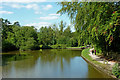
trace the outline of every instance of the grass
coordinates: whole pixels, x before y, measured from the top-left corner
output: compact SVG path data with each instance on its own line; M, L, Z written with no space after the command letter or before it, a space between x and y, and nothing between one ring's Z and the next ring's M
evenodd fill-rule
M69 48L78 48L87 47L85 46L82 46L78 47L66 47Z
M91 58L93 57L89 56L90 52L89 53L89 48L85 49L84 49L81 54L84 58L95 66L99 68L101 71L100 67L103 69L101 70L108 71L110 72L107 74L110 74L110 76L112 72L111 71L110 67L108 65L104 64L101 63Z
M99 65L103 67L106 67L107 65L99 62L91 58L93 57L89 56L90 52L88 51L91 49L87 48L86 50L85 48L82 52L82 56L87 59L91 62ZM98 54L97 53L97 55L98 55ZM99 53L99 55L100 55L100 54Z
M66 47L69 48L81 48L79 47Z
M89 56L89 48L85 49L82 51L82 56L87 59L91 62L95 63L96 64L101 64L101 65L103 64L91 58L91 56Z

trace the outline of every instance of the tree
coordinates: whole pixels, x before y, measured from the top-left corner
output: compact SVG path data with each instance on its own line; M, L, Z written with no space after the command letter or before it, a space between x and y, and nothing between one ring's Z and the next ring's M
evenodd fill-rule
M46 45L44 46L49 45L53 44L52 39L53 41L53 31L51 27L46 28L48 27L41 27L40 29L40 33L39 31L38 36L39 44Z
M56 13L58 13L62 14L67 13L75 27L76 31L78 35L78 46L83 44L85 45L89 44L94 45L95 48L102 51L103 53L105 50L105 54L111 50L112 51L119 52L120 49L119 49L118 45L120 41L120 39L118 31L120 31L120 29L117 29L120 27L119 23L120 19L119 20L120 12L120 2L88 2L60 2L62 3L58 3L63 7ZM115 43L118 42L117 44Z
M17 50L15 49L23 50L27 50L36 49L38 45L37 44L37 33L36 29L32 26L23 26L21 27L19 23L20 22L16 22L12 25L6 18L5 20L1 18L0 20L2 24L2 29L1 27L2 31L2 35L1 33L2 37L2 50L4 51Z
M11 25L10 21L9 21L6 19L0 18L0 22L2 25L1 29L2 33L1 31L2 45L2 51L4 51L15 50L16 48L14 44L13 45L14 41L13 27L15 27ZM12 42L12 40L13 40L13 41Z
M14 30L16 41L15 46L16 44L17 48L19 48L21 50L26 50L29 49L27 50L32 49L36 49L34 48L37 44L37 40L36 42L37 38L37 33L35 29L33 28L35 27L22 26L24 27L15 27Z

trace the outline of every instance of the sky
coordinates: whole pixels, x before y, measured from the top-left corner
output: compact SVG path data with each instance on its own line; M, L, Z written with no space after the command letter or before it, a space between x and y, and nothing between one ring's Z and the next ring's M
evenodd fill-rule
M68 24L66 25L71 25L71 30L74 32L75 31L73 27L67 14L62 15L58 14L56 14L59 9L60 11L61 7L59 4L58 6L56 2L60 2L60 0L52 1L54 0L49 1L51 0L2 0L0 3L1 7L0 5L0 17L4 18L2 19L7 19L12 23L16 22L17 21L19 22L21 26L36 26L34 27L38 29L38 30L43 26L48 26L53 24L57 24L60 23L61 19L62 20Z

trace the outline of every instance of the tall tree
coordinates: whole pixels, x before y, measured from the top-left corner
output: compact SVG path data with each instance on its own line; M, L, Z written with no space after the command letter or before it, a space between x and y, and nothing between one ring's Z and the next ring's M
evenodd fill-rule
M117 32L120 31L120 29L117 29L120 27L119 23L120 9L120 2L62 2L60 3L59 3L62 7L57 13L63 14L66 13L68 14L72 21L75 26L76 31L79 35L78 36L78 45L80 45L79 43L89 44L90 43L94 45L94 47L101 49L101 51L107 51L111 50L116 51L113 49L113 44L118 46L114 47L115 49L119 49L118 45L113 41L115 41L119 42L120 37L116 34L120 34ZM117 37L118 39L114 38Z

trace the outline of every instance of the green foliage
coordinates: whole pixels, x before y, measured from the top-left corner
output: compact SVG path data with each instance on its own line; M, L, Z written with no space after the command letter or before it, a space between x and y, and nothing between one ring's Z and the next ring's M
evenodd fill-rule
M87 54L90 54L89 50L91 49L88 48L83 50L82 51L81 55L86 59L92 63L96 65L104 67L102 68L105 69L106 69L106 64L103 64L95 60L90 56Z
M120 67L117 62L113 67L112 70L113 75L114 75L118 78L120 79Z
M5 20L1 18L2 19L0 19L3 25L2 30L2 34L3 46L2 44L3 49L1 50L6 51L13 50L14 48L14 50L18 49L23 51L26 50L30 50L42 48L50 49L52 47L49 45L53 45L53 48L66 48L66 46L75 46L73 45L77 43L77 41L76 43L72 37L73 36L69 26L66 27L66 22L65 24L62 20L60 23L58 27L55 24L51 26L47 27L41 27L39 32L37 32L35 28L32 26L20 26L19 22L15 22L13 25L7 20ZM6 46L9 45L13 47Z
M75 47L78 46L78 42L76 38L73 37L71 38L70 39L68 42L67 46Z
M39 45L40 48L43 48L43 45Z
M5 51L11 51L16 49L16 46L14 45L8 41L7 40L3 40L2 43L2 50Z
M62 14L67 13L68 15L71 19L72 23L73 23L76 30L76 37L78 44L78 46L90 44L95 46L97 50L97 51L101 52L105 52L104 54L109 51L118 52L120 51L120 33L119 34L120 30L120 4L119 4L120 2L87 2L60 2L59 4L63 7L56 13L58 13Z
M94 45L94 49L95 49L97 53L102 53L102 51L101 47Z
M15 22L13 25L11 24L10 23L8 20L5 20L1 18L0 20L2 23L3 24L2 29L2 48L3 46L2 51L7 51L19 49L20 50L29 50L36 49L38 45L37 44L37 33L35 29L33 28L35 27L29 26L24 26L20 27L19 22Z
M53 37L53 31L51 27L47 28L48 27L44 27L40 28L40 33L39 31L38 36L39 44L46 45L52 44L53 42L54 37L53 39L54 35Z
M66 47L66 45L64 44L58 44L54 45L51 45L51 48L56 49L65 49Z
M34 48L37 44L36 45L37 39L37 35L36 31L32 28L34 27L30 27L25 26L21 27L17 27L13 29L14 31L15 36L16 40L16 41L15 45L21 50L29 50L34 49Z
M107 54L105 53L111 51L115 52L119 52L120 50L120 26L120 2L93 2L60 2L59 4L63 7L56 13L58 13L62 14L67 13L71 20L72 24L73 24L76 31L75 32L71 32L71 26L66 26L66 23L63 21L62 20L59 24L58 22L58 26L55 24L48 27L44 26L40 28L39 32L32 26L20 26L19 22L16 22L12 25L7 19L5 20L1 18L0 21L1 21L3 26L2 29L2 39L3 41L7 41L18 49L23 50L29 50L41 48L39 45L43 45L42 48L48 47L48 45L54 45L56 46L54 47L58 47L62 45L66 45L68 47L74 47L86 45L90 45L94 46L97 52L106 52L103 54ZM60 45L58 46L55 45Z
M33 50L35 46L35 40L32 38L28 38L27 41L23 42L21 46L20 45L20 50Z
M61 45L62 43L62 45L71 46L75 46L72 44L75 44L73 40L73 43L71 44L72 41L71 40L73 36L71 31L70 26L67 26L66 28L66 23L65 23L62 21L61 21L58 26L58 28L55 24L48 27L41 27L39 32L38 33L38 38L39 44L42 44L44 46L53 45L53 48L59 48L60 47L61 49L61 46L58 47L57 45Z
M53 48L49 45L45 45L41 48L44 49L51 49Z

